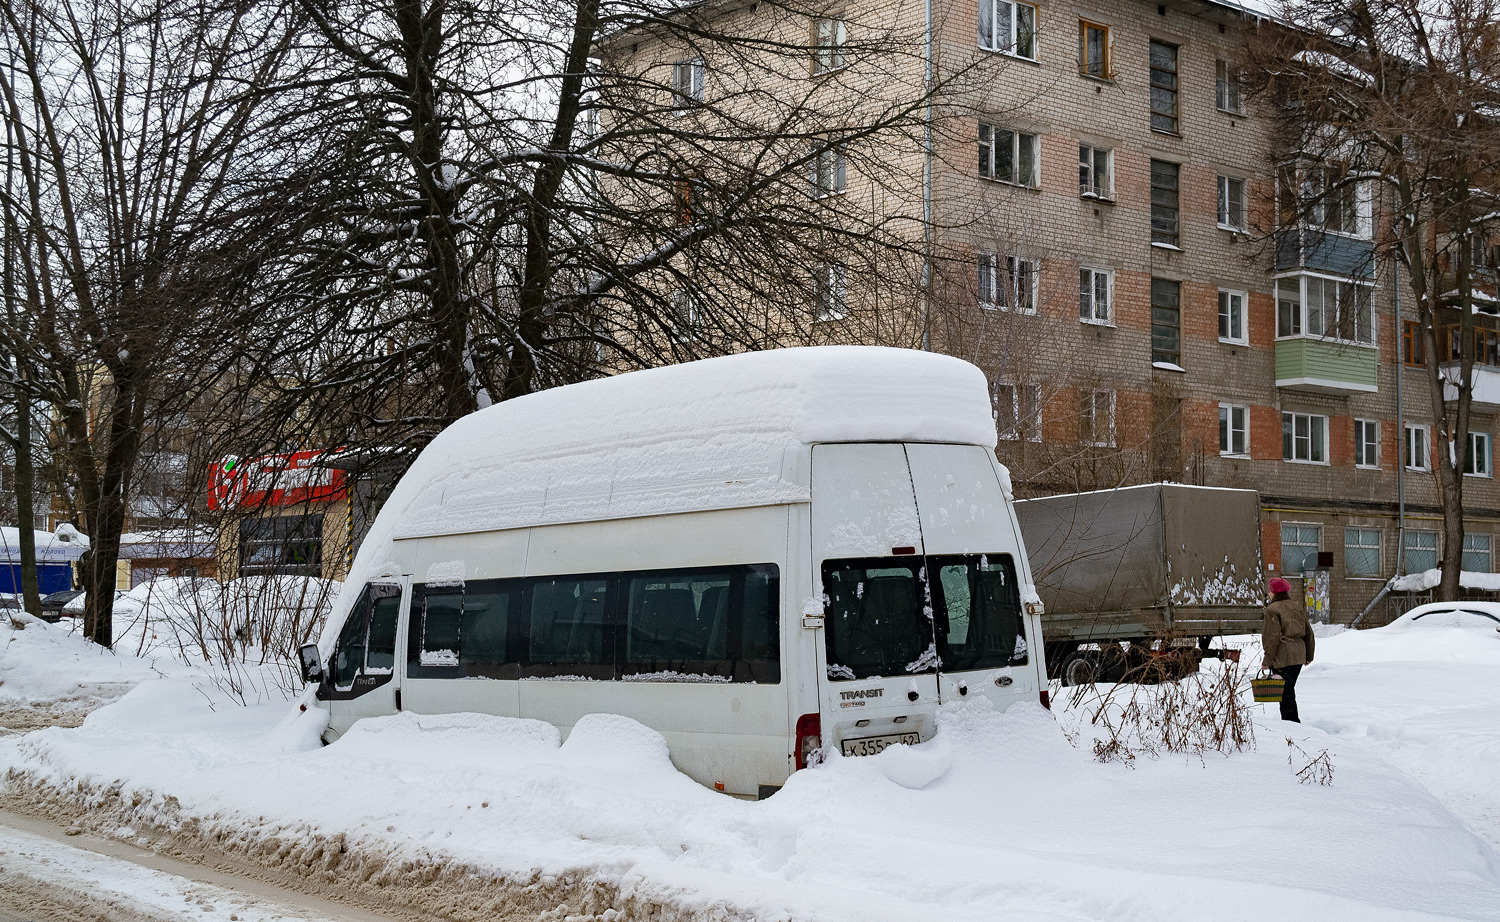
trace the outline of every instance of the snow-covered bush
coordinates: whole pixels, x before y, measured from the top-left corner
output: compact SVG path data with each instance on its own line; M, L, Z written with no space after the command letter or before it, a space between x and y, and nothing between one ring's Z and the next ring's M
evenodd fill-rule
M160 578L141 584L115 602L114 631L116 650L138 656L166 655L188 663L204 665L226 689L242 699L249 690L286 692L300 686L296 653L299 646L317 639L341 584L335 581L295 576L255 576L226 581L192 578Z

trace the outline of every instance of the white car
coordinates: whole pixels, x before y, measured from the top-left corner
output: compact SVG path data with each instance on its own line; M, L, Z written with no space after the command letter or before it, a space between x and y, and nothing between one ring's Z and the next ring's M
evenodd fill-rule
M1500 631L1500 602L1479 601L1429 602L1413 608L1394 621L1392 625L1463 626L1476 626L1490 622Z

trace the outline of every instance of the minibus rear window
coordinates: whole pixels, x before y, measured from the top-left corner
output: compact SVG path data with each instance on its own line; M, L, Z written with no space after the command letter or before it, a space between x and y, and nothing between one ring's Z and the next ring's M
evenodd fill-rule
M1021 606L1013 561L1009 554L932 557L929 562L934 574L936 623L939 654L944 672L1020 665L1027 663L1027 647L1022 629Z
M924 567L921 558L824 561L822 576L826 598L825 629L829 679L836 680L933 672L935 664L929 652L934 642Z

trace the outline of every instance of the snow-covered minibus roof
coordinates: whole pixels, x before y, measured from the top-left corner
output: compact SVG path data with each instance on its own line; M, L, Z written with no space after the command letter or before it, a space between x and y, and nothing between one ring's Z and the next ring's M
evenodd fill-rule
M528 395L474 413L449 426L424 449L377 516L348 575L351 587L389 573L394 540L553 524L809 501L808 471L798 446L826 442L885 441L958 443L993 447L998 439L985 376L978 368L958 358L916 351L881 347L829 346L762 351L632 372ZM359 593L345 592L341 610Z
M785 459L786 448L818 442L915 441L995 445L996 432L984 374L965 361L935 354L878 347L808 347L749 353L628 373L533 394L474 413L444 430L424 451L387 507L400 518L394 536L400 538L808 500L808 484Z

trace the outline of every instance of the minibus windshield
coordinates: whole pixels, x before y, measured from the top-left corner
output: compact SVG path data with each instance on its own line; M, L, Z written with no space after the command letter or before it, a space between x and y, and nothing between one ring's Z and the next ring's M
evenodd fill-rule
M838 680L1005 667L1028 662L1014 563L1008 554L830 560L822 564L825 599L825 636L829 679Z

